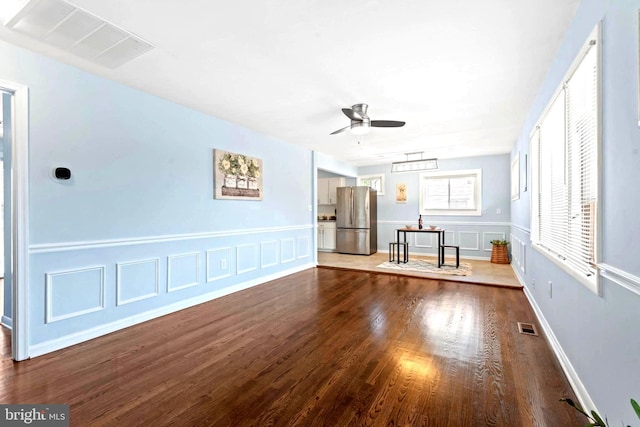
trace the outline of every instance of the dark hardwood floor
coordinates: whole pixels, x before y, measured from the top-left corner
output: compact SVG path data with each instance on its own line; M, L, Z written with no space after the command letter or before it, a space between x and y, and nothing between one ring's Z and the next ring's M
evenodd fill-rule
M585 422L558 398L574 395L544 337L518 335L516 321L537 322L521 290L482 286L354 271L311 269L47 355L19 363L3 358L0 367L0 403L67 403L71 405L71 425L135 426L139 425L218 426L272 425L383 426L409 425L440 426L579 426Z

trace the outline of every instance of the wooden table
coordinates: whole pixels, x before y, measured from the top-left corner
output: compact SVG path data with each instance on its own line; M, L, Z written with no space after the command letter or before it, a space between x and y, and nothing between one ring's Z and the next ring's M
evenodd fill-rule
M434 228L436 229L426 228L421 229L413 228L403 228L401 229L396 229L396 235L397 233L396 241L400 243L400 233L403 233L403 242L407 242L406 235L408 233L436 233L438 237L438 244L436 249L438 260L438 268L440 268L445 261L441 258L441 253L440 246L445 244L445 236L444 234L445 230L441 228ZM397 245L397 263L400 264L400 245Z

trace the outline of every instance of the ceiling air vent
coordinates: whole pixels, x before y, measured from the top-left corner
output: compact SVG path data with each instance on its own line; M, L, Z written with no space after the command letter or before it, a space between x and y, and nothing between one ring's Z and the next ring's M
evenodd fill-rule
M151 44L132 34L63 0L30 0L11 18L6 22L5 26L15 31L29 36L109 68L116 68L140 56L146 52L154 48Z

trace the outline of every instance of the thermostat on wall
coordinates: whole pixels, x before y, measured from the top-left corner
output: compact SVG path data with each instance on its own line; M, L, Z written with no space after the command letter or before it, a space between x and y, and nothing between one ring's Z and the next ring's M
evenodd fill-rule
M65 167L55 167L52 171L51 176L54 181L69 181L71 178L71 172L69 168Z

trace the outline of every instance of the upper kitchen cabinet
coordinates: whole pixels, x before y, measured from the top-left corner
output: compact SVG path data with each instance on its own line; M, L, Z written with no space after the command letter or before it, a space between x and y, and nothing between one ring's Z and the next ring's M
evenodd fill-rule
M335 205L337 200L337 188L345 186L345 178L337 177L331 178L318 178L318 205Z

